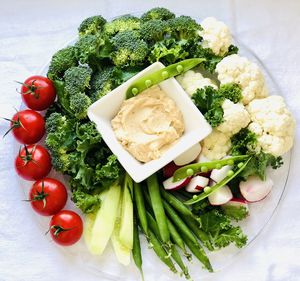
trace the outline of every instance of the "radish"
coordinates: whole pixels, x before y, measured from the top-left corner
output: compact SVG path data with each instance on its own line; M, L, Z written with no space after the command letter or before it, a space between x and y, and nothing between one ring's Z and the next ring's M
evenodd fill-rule
M232 206L239 207L241 206L246 208L247 209L248 209L248 205L246 200L241 198L233 198L223 206Z
M192 178L189 183L185 188L187 192L194 193L200 192L203 188L207 186L209 182L209 179L205 177L201 176L196 176Z
M171 162L164 167L163 168L163 174L165 178L167 178L172 177L175 171L181 167L179 166L177 166L173 161Z
M197 156L196 161L196 163L202 163L209 162L212 160L210 160L205 156L201 153Z
M208 196L208 199L211 205L221 205L225 204L230 201L233 197L232 193L229 187L225 185L216 190L215 192Z
M173 177L171 177L162 182L165 190L177 190L185 186L190 182L191 178L189 177L176 182L173 182Z
M197 143L191 147L183 153L178 156L178 157L174 159L175 164L179 166L182 166L190 163L195 160L200 153L201 151L201 147L200 143Z
M213 169L211 172L210 178L215 182L218 183L224 179L227 175L227 174L232 168L232 166L226 165L219 169Z
M267 177L265 181L261 180L259 177L255 176L251 176L246 180L248 181L241 181L239 185L242 196L249 202L256 202L261 200L265 198L270 192L273 186L273 181L269 178Z

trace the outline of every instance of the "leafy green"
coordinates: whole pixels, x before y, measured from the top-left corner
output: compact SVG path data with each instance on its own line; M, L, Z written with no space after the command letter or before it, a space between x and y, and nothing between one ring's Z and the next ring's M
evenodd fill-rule
M228 99L235 103L237 103L241 101L242 97L242 93L241 89L239 85L234 83L229 83L221 85L218 91L218 94L226 99Z
M244 155L249 153L250 152L255 152L255 149L257 145L257 139L256 134L252 132L247 128L243 128L237 133L231 137L231 143L232 145L230 153L232 155Z
M225 215L226 215L230 218L235 220L238 221L245 219L249 214L249 213L248 209L244 206L240 205L238 206L225 204L225 205L222 206L222 210L224 211Z
M101 202L100 195L98 194L94 194L94 195L86 193L80 190L74 190L72 194L72 200L76 205L79 209L80 209L85 213L93 213L97 211L100 207L101 206Z

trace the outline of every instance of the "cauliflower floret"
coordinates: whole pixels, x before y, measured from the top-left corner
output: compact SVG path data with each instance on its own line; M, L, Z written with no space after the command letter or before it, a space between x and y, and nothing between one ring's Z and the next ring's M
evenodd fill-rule
M229 47L232 43L232 37L229 28L223 22L219 21L212 17L207 17L209 18L204 19L201 23L203 30L199 31L199 35L202 36L203 40L202 46L205 48L210 48L213 52L215 55L219 55L221 56L225 54L228 50Z
M295 130L295 120L287 108L283 98L280 96L273 95L266 98L252 101L246 108L250 114L251 122L248 128L257 135L258 144L264 152L269 153L277 157L282 155L292 148Z
M243 98L242 101L245 105L252 101L253 99L258 98L263 98L268 95L263 75L256 63L250 62L247 58L234 54L224 58L218 63L216 67L216 71L218 74L218 78L221 84L236 83L241 86Z
M235 134L240 131L240 129L247 127L250 121L250 117L249 114L245 108L242 103L236 103L236 104L231 101L227 99L226 98L222 105L223 110L224 112L223 116L224 120L217 128L217 130L221 131L223 133L231 136Z
M186 72L185 73L178 76L176 78L179 83L187 93L191 96L195 93L197 89L203 88L206 86L211 86L216 89L217 89L217 87L211 79L203 77L201 73L193 71L194 70L190 70Z
M231 141L229 136L215 129L213 129L212 133L202 141L202 154L207 158L210 160L218 160L226 156L231 147Z

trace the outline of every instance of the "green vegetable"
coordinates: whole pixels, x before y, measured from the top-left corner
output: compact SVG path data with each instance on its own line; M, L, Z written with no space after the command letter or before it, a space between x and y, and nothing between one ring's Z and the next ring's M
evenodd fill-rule
M128 88L126 93L126 97L129 98L136 95L141 92L147 88L145 81L149 80L151 81L151 85L155 85L167 79L177 75L190 69L203 62L203 59L188 59L172 65L170 65L166 67L147 75L145 75L141 78L137 80Z
M232 225L229 217L223 214L216 209L214 209L204 214L199 216L200 221L201 223L201 227L205 232L209 233L212 245L216 248L222 248L227 246L231 243L233 243L240 248L246 245L247 237L243 233L240 227L237 227Z
M171 242L170 241L170 235L168 227L165 213L164 208L162 201L158 180L156 174L154 174L147 178L147 185L149 194L151 201L151 203L160 234L162 241L168 246L170 246Z
M148 47L145 41L141 40L138 33L134 31L128 30L130 31L124 31L117 34L111 39L113 50L111 54L111 58L116 66L121 67L134 66L143 65L148 52Z
M134 195L134 199L136 207L136 209L139 221L140 224L142 229L146 236L148 235L148 227L146 213L145 204L143 194L141 189L141 185L138 183L134 182L134 189L133 187Z
M237 206L225 204L226 205L222 205L222 209L225 215L226 215L230 218L235 220L238 221L245 219L249 214L249 212L247 208L243 206Z
M114 184L108 190L104 199L101 207L97 213L94 224L92 229L90 245L90 252L96 255L101 255L106 247L107 244L113 232L118 211L119 205L120 200L121 188L118 184Z
M204 199L213 193L221 187L225 185L233 179L243 171L246 167L249 162L252 158L251 156L243 165L234 172L234 174L230 176L226 176L223 180L211 187L210 187L209 191L205 192L203 192L199 195L197 195L193 196L193 198L185 202L185 204L190 205L195 203ZM227 158L226 160L228 160Z
M138 229L138 225L137 220L135 215L134 215L134 219L133 240L133 246L132 253L133 259L142 276L142 280L144 280L144 278L142 268L142 259L140 243ZM135 214L136 212L133 213Z
M188 16L179 16L168 21L172 37L176 38L177 40L188 39L194 39L198 37L199 37L198 32L198 31L202 29L200 25L195 20Z
M94 35L100 33L103 29L104 25L106 22L106 20L100 15L96 15L98 16L94 16L84 19L86 20L83 20L78 29L79 35L80 36L91 34Z
M175 18L175 14L169 11L168 9L160 7L156 7L149 10L141 16L141 19L143 22L151 20L168 20L174 18Z
M130 15L125 15L115 19L111 22L106 23L104 27L104 31L108 36L112 36L118 33L119 32L135 30L138 30L140 27L140 19L134 16Z
M101 204L101 196L98 194L89 194L80 190L74 190L72 194L72 200L78 208L82 210L85 213L92 213L96 211L100 208Z
M206 172L217 168L218 167L220 168L227 165L232 165L235 163L243 161L249 158L251 156L247 155L238 155L229 158L207 162L191 164L182 167L176 170L173 176L173 181L175 182L183 179L187 177L187 176L191 176L198 173L202 172Z
M167 22L162 20L156 19L154 20L150 20L143 23L142 23L141 27L140 32L141 39L145 40L146 42L150 44L154 44L155 42L163 40L169 29L169 26Z
M73 46L69 46L67 47L62 49L55 53L52 58L49 67L48 71L47 76L49 79L54 80L62 79L63 75L64 75L65 71L71 67L79 65L78 64L78 60L76 56L76 48Z

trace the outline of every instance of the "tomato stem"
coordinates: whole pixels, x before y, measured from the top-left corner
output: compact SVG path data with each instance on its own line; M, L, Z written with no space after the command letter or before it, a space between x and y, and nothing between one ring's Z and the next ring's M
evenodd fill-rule
M25 128L20 120L20 116L18 113L18 119L16 120L11 119L7 118L3 118L5 117L1 118L9 122L11 122L12 125L6 132L3 136L3 138L11 131L16 128L22 127L23 129L27 131L26 128Z
M21 83L23 82L15 81L15 82L20 84L28 89L25 93L19 92L20 93L23 95L31 94L37 99L38 99L40 95L39 94L37 91L38 89L43 88L39 86L35 86L35 84L33 84L37 81L35 80L34 80L30 83L32 84ZM18 92L18 90L16 91Z

